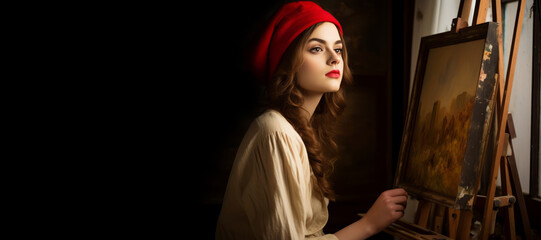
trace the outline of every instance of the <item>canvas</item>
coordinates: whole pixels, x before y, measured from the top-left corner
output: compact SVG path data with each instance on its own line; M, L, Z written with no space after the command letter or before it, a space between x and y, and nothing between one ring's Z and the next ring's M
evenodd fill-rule
M450 32L422 38L414 83L399 158L398 173L394 183L399 187L403 187L411 194L459 209L471 208L477 188L492 115L496 79L495 74L498 61L498 49L496 31L497 23L488 23L463 29L459 33Z

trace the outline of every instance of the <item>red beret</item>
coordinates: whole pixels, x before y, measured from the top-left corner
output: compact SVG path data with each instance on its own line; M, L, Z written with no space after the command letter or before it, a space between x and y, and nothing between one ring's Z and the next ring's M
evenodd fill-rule
M341 25L332 15L313 2L305 1L299 1L285 4L275 13L266 29L265 29L261 38L256 44L253 54L252 62L255 73L260 80L264 82L271 78L274 73L281 58L287 48L296 37L309 27L320 22L330 22L335 24L340 31L341 36L343 34Z

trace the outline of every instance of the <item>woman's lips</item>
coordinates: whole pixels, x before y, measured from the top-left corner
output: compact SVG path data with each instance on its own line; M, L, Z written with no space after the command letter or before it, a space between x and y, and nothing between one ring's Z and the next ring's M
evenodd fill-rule
M336 70L333 70L329 72L326 74L324 75L331 78L339 78L340 76L340 70L334 69Z

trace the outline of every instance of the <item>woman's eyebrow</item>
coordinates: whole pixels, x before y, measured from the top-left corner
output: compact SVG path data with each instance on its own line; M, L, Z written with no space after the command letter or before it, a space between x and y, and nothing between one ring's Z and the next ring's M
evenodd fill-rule
M315 41L319 42L323 44L326 44L326 41L322 39L318 38L312 38L308 40L308 42ZM337 44L341 44L342 42L342 40L337 40L336 42L335 40L335 45Z

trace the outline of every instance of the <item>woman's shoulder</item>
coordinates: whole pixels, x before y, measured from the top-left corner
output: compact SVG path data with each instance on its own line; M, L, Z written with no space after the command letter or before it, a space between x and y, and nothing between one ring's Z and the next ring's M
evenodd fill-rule
M254 124L258 131L264 135L267 135L279 133L279 134L295 138L302 139L300 137L294 128L284 116L279 112L270 108L260 115L255 119Z
M275 110L268 110L255 118L248 130L245 134L238 151L242 154L250 153L252 149L259 148L266 149L270 146L277 147L294 151L304 151L305 146L302 139L285 117L279 112ZM242 157L246 157L249 155L239 155Z

